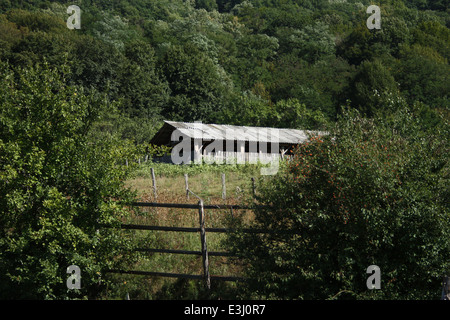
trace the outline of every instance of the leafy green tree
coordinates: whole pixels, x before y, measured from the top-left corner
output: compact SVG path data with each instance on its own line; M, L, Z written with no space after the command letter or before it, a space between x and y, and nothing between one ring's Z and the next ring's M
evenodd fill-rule
M0 15L0 39L2 46L1 45L2 50L0 53L7 55L11 49L11 47L18 43L30 30L26 27L20 27L15 23L8 20L5 15Z
M448 3L442 0L411 0L409 1L405 1L408 6L423 10L438 10L443 11L448 10Z
M221 12L225 11L229 11L236 5L242 2L244 0L216 0L218 7Z
M379 55L383 50L396 57L398 57L399 50L402 46L407 45L411 42L412 38L411 32L407 25L407 24L403 17L399 17L390 15L383 18L383 22L382 29L374 34L375 36L376 42L379 42L378 47L383 46L383 48L377 50Z
M444 138L448 133L448 123L441 118L438 126L427 132L423 131L420 116L411 109L400 109L387 120L383 118L371 119L363 118L354 110L345 112L325 136L312 136L309 142L299 146L292 159L278 175L261 182L256 200L267 207L256 207L254 222L235 224L239 227L269 229L273 233L254 233L236 232L230 238L230 245L247 265L248 297L286 299L439 299L442 276L450 272L450 266L447 257L450 252L449 240L450 220L448 201L448 140ZM381 290L368 290L366 270L372 264L381 268Z
M57 16L45 13L29 11L18 9L14 10L9 10L6 14L8 20L15 23L20 26L26 27L31 31L39 31L50 32L61 31L67 29L66 25L64 20L58 18Z
M245 34L237 40L237 49L235 81L242 90L249 90L258 82L266 83L270 78L271 70L273 66L272 60L276 57L279 46L278 41L275 37L272 37L265 34Z
M116 225L121 217L127 215L127 210L118 201L130 201L134 196L123 187L123 180L126 173L123 165L130 149L119 140L111 138L94 141L88 138L91 126L108 105L103 98L87 92L81 87L66 85L69 75L68 68L51 68L46 63L29 68L17 68L13 71L9 65L2 62L0 66L0 272L0 295L2 299L56 299L96 297L105 284L104 271L117 266L123 260L118 255L120 247L127 248L126 237L119 237L116 231L102 228L103 224ZM68 290L65 283L69 275L65 272L70 265L78 265L81 270L81 290Z
M351 80L348 96L354 106L358 109L366 116L372 117L379 109L394 107L394 103L388 104L390 98L392 101L393 99L397 100L399 93L398 85L394 78L389 71L378 59L374 61L364 61L359 67L357 73L352 81Z
M215 115L215 122L225 124L230 124L246 126L267 126L267 119L273 119L273 109L268 101L251 91L248 91L241 94L237 92L233 93L228 105L222 110Z
M73 48L70 51L71 60L70 61L72 72L71 80L77 85L81 85L87 89L94 89L100 92L107 93L112 98L116 97L120 83L119 71L124 59L123 55L111 44L103 42L90 36L83 36L74 39L71 44Z
M195 7L200 9L204 9L208 11L217 10L218 8L218 4L217 6L216 0L196 0L195 3Z
M436 21L425 21L420 23L414 28L411 31L413 38L412 42L423 47L429 47L435 51L441 56L445 59L450 60L450 29L442 24Z
M167 50L162 60L161 70L164 78L168 83L171 95L167 107L163 110L162 114L170 119L186 121L209 121L214 114L223 108L223 100L227 98L227 93L231 88L230 81L225 73L213 60L203 55L197 46L191 43L188 43L183 46L170 46Z
M294 34L291 37L293 43L292 47L297 51L300 57L308 62L313 63L317 61L324 56L334 55L335 49L334 37L330 33L327 25L321 22L316 23L316 24L308 26Z
M287 100L280 100L274 105L275 113L274 117L272 119L268 119L267 124L272 123L275 127L289 128L306 129L311 130L324 128L327 122L327 121L323 113L318 110L314 110L308 109L305 105L300 103L297 99L289 99Z
M296 99L306 105L307 109L320 111L329 119L334 119L339 110L339 106L345 103L348 97L345 91L349 84L355 73L355 68L351 66L342 58L333 56L328 58L324 58L312 65L305 61L299 59L293 54L286 54L279 57L275 64L275 69L270 83L268 84L270 95L273 101Z
M99 39L100 39L104 42L112 45L119 50L123 50L125 43L138 39L138 35L134 28L125 21L120 16L114 15L108 12L102 12L97 18L98 20L94 22L89 26L88 33Z
M235 96L229 106L216 116L217 122L229 124L249 126L272 127L280 128L313 129L321 129L327 124L327 120L325 116L321 111L309 109L297 99L278 100L275 104L251 92L248 92L242 95Z
M361 24L356 25L352 30L339 45L337 48L337 54L347 60L351 64L358 65L362 62L366 60L371 60L373 56L377 56L376 47L377 43L375 35L380 30L368 30L365 24Z
M436 108L447 108L450 106L448 94L450 87L448 80L450 69L448 62L433 49L429 47L423 47L419 45L414 45L411 47L404 47L401 52L402 59L398 61L396 69L394 73L396 79L400 84L400 89L408 99L410 103L416 101L420 101Z
M120 108L125 111L128 116L133 117L142 117L147 119L158 118L163 107L168 103L169 95L169 88L167 83L163 81L157 69L155 53L153 47L141 40L137 40L126 44L124 51L124 58L118 70L119 80L117 96L112 97L116 100L121 100Z

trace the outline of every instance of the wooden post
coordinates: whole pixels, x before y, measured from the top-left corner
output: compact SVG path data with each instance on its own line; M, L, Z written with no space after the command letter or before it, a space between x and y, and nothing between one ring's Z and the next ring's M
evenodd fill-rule
M222 173L222 199L225 200L226 198L226 188L225 179L225 175L226 174Z
M155 202L157 199L157 193L156 180L155 175L154 168L151 168L152 181L154 194Z
M252 187L253 197L254 199L256 195L255 186L255 181L254 177L251 178L252 182Z
M205 217L203 204L203 200L199 200L199 216L200 230L201 244L201 248L203 264L204 274L203 274L205 282L207 289L210 289L210 281L209 266L208 255L206 238L205 221Z
M443 280L443 281L442 291L441 300L450 300L450 277L445 276Z
M186 195L187 200L189 200L189 191L188 178L188 174L184 174L185 179L185 183Z

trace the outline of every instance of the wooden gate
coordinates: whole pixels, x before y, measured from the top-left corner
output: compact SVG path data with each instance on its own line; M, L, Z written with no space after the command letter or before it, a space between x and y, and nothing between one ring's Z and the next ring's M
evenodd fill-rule
M207 239L206 234L210 232L213 233L224 233L232 231L226 228L206 228L205 223L205 209L225 209L229 210L238 209L250 209L252 208L235 205L205 205L201 199L200 199L197 205L193 204L173 203L136 202L131 205L141 207L154 207L177 208L197 209L199 217L199 227L176 227L149 225L121 224L120 228L125 229L162 231L183 232L199 232L201 244L201 251L176 250L170 249L157 249L151 248L138 250L147 252L176 254L197 255L202 257L203 275L198 275L149 271L123 270L111 270L108 272L115 273L142 275L194 279L199 279L204 281L206 287L210 290L211 280L232 281L241 281L246 279L241 277L229 276L211 276L209 270L209 256L233 256L228 252L212 252L207 250Z

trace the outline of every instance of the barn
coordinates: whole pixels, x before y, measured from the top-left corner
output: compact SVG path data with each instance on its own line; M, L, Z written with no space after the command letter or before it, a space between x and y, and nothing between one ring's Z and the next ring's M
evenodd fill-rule
M172 147L172 155L153 160L157 161L170 162L179 164L195 162L220 163L254 163L259 162L265 163L291 155L294 147L308 140L311 135L321 134L320 132L303 130L229 125L209 124L198 122L193 123L169 121L164 121L163 125L149 142L155 145Z

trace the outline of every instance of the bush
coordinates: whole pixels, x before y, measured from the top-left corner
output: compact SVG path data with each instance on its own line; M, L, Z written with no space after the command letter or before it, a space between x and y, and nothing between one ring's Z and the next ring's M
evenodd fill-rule
M118 249L127 244L125 236L121 239L114 230L101 228L102 224L115 224L127 211L117 200L129 201L133 195L123 188L125 173L122 169L125 156L120 143L112 138L94 142L87 138L90 127L107 103L93 94L87 95L79 88L66 85L67 69L51 69L46 64L28 69L18 69L14 71L6 63L0 63L0 78L0 299L55 299L95 297L102 288L104 271L117 265L121 260L117 258ZM67 269L72 264L81 268L81 290L68 290L66 284L68 278Z
M448 124L442 122L430 132L419 131L420 121L410 109L401 109L388 120L379 118L370 120L361 117L355 112L345 112L328 136L315 137L298 148L292 161L278 176L261 183L258 201L269 206L255 210L255 220L249 227L277 230L294 230L296 234L249 234L237 232L230 237L230 245L248 264L248 294L262 298L303 299L354 298L359 299L435 299L440 297L441 276L450 272L448 261L450 220L448 208L448 164L446 155L448 151ZM375 264L381 268L381 290L368 290L366 268Z

